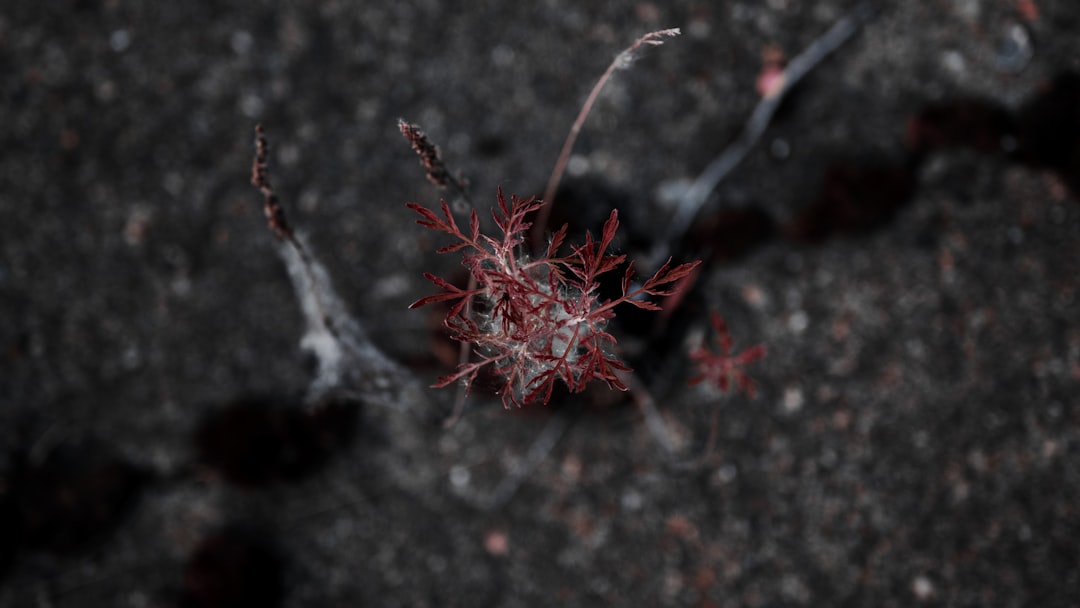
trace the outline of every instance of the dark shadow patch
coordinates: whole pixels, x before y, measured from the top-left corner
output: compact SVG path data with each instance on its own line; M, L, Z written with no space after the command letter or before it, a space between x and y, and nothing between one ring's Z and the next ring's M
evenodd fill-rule
M473 154L480 158L497 158L504 154L508 147L506 139L497 135L487 135L478 137L473 143L472 148Z
M322 468L334 454L351 443L355 435L359 408L356 402L345 400L328 401L309 409L280 403L273 399L245 398L234 402L208 416L197 428L194 438L199 463L209 467L232 484L254 487L280 481L295 481L305 478Z
M237 528L228 528L204 539L185 564L180 605L185 608L272 608L280 605L284 596L283 562L275 548L265 541L266 535L249 530Z
M655 226L647 226L645 234L638 230L634 214L629 212L631 198L629 194L619 189L600 177L589 176L565 179L557 192L546 232L553 233L564 225L568 225L567 244L574 244L582 242L585 232L591 232L595 238L602 234L604 224L613 209L619 211L619 228L615 246L630 247L643 241L650 242L655 236Z
M787 236L799 242L819 243L832 236L853 235L867 233L886 225L914 194L917 167L930 154L951 149L969 149L985 154L1006 157L1029 166L1057 172L1075 197L1080 197L1080 74L1064 71L1047 84L1015 114L996 102L972 99L961 99L927 105L908 121L905 137L908 159L892 164L860 164L837 162L826 170L818 196L800 215L782 230Z
M102 540L124 520L149 476L93 440L57 445L38 463L25 454L16 462L6 488L7 500L0 510L7 533L15 532L4 542L9 558L14 556L13 546L65 555L78 552ZM0 548L0 564L6 551Z
M713 263L728 264L738 261L760 246L771 240L776 234L776 222L768 213L758 207L749 208L722 212L704 217L696 222L688 235L687 242L689 246L685 257L692 258L695 254L706 257Z
M981 153L997 155L1008 152L1015 144L1016 127L1014 118L1009 110L993 102L974 99L962 99L925 106L918 114L909 119L904 138L906 149L917 158L933 152L961 148L972 149Z
M1042 86L1037 95L1023 106L1018 113L1018 146L1017 155L1020 161L1034 167L1051 169L1059 173L1072 192L1074 198L1080 199L1080 74L1073 72L1065 72L1058 75L1050 82Z
M9 474L3 471L0 475L0 582L14 562L19 552L18 536L21 524Z
M866 234L887 225L899 209L909 202L914 191L916 179L914 171L904 165L836 163L826 169L818 196L807 208L783 229L784 233L794 240L809 243L819 243L832 236Z
M1075 197L1080 197L1080 73L1062 72L1046 83L1014 114L1001 105L991 101L963 99L928 105L909 121L904 143L917 162L927 154L952 148L965 148L992 155L1003 155L1034 168L1054 170L1060 175Z

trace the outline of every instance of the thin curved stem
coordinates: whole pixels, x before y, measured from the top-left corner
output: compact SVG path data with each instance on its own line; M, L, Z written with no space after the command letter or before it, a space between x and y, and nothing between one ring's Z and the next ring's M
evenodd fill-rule
M782 101L795 85L834 51L854 36L863 24L873 17L875 9L871 3L865 1L843 18L790 62L783 71L778 89L760 100L737 139L733 142L703 170L680 200L664 238L660 240L658 248L649 258L650 265L655 266L668 257L675 244L681 241L709 197L723 179L735 169L755 146L766 130Z
M546 186L541 200L544 204L539 211L537 219L532 229L531 242L533 251L539 251L543 249L544 236L550 217L555 195L564 173L577 138L600 93L616 70L629 66L633 61L635 52L644 45L658 46L664 43L663 38L677 36L682 32L677 28L673 28L651 32L640 38L616 57L601 76L590 92L570 129Z

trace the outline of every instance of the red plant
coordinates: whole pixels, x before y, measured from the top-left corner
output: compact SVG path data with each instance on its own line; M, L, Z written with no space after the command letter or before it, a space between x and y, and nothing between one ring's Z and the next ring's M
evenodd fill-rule
M570 247L570 255L557 257L567 231L566 225L553 235L543 256L533 259L520 253L531 225L525 218L544 204L540 201L512 196L508 204L500 188L492 214L501 234L500 239L481 234L477 211L471 211L467 233L460 229L445 201L441 202L442 217L415 202L407 205L421 215L418 225L453 236L457 242L437 250L441 253L464 251L463 263L475 281L476 289L462 289L428 272L424 276L444 291L416 300L411 308L439 302L453 303L444 321L455 340L475 344L479 360L464 363L453 373L439 378L433 387L443 387L462 380L471 387L480 371L488 366L505 381L499 391L505 407L538 400L549 402L556 380L560 380L573 392L580 392L593 379L604 381L611 389L628 390L617 374L631 370L612 352L616 339L604 330L619 304L628 304L651 311L661 308L646 297L675 294L678 282L691 273L699 261L671 267L670 259L650 278L639 285L634 284L633 262L626 265L621 285L621 297L604 301L599 294L599 277L623 264L627 256L607 254L618 227L617 211L612 211L597 242L587 232L584 244Z
M736 355L731 355L733 344L725 322L718 312L711 313L710 321L715 333L715 341L720 351L714 352L702 344L689 353L690 359L696 363L699 375L689 381L693 385L706 381L721 391L726 391L733 385L752 398L756 392L756 387L753 381L742 368L765 357L766 349L764 345L756 345Z

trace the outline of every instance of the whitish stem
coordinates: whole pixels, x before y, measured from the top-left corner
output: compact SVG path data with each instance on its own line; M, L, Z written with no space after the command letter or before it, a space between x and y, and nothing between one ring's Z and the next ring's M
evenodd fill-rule
M675 243L680 242L712 192L727 175L738 166L760 139L783 100L797 83L834 51L856 34L862 25L871 19L876 11L870 2L864 2L843 18L787 65L780 78L780 87L760 100L737 139L706 167L679 201L665 237L659 241L658 249L650 256L648 266L658 266L661 261L667 258Z

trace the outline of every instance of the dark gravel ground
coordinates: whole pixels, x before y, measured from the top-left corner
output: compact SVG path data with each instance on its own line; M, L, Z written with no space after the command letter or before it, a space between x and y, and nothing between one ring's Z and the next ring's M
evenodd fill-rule
M458 426L444 431L429 419L346 402L312 412L298 408L314 372L299 344L304 322L248 179L254 123L264 123L275 145L271 169L286 206L375 343L427 382L442 371L432 354L432 313L405 307L431 289L420 273L452 269L402 203L438 199L394 124L399 115L420 123L469 178L477 201L493 200L495 189L538 195L582 99L616 52L649 30L680 26L685 34L615 76L580 139L562 215L585 227L614 200L626 221L628 250L657 236L668 211L661 196L698 172L735 136L756 102L754 82L768 44L794 55L855 5L850 0L741 2L333 2L257 3L60 1L4 3L0 21L0 606L536 606L540 605L859 606L1072 606L1080 602L1080 323L1079 86L1065 74L1080 72L1080 5L1070 0L881 2L878 17L797 89L757 149L720 188L690 241L717 253L663 349L626 332L622 341L650 382L674 436L688 451L700 447L711 408L720 410L720 443L705 467L689 472L670 468L637 410L598 391L546 408L506 413L492 396L478 395ZM715 398L701 387L686 388L686 349L702 336L708 309L722 311L740 344L766 343L769 358L753 369L760 396ZM476 507L527 452L554 410L572 426L510 503L494 512ZM1031 36L1032 60L1008 42L1017 32ZM429 408L440 412L450 394L431 390Z

